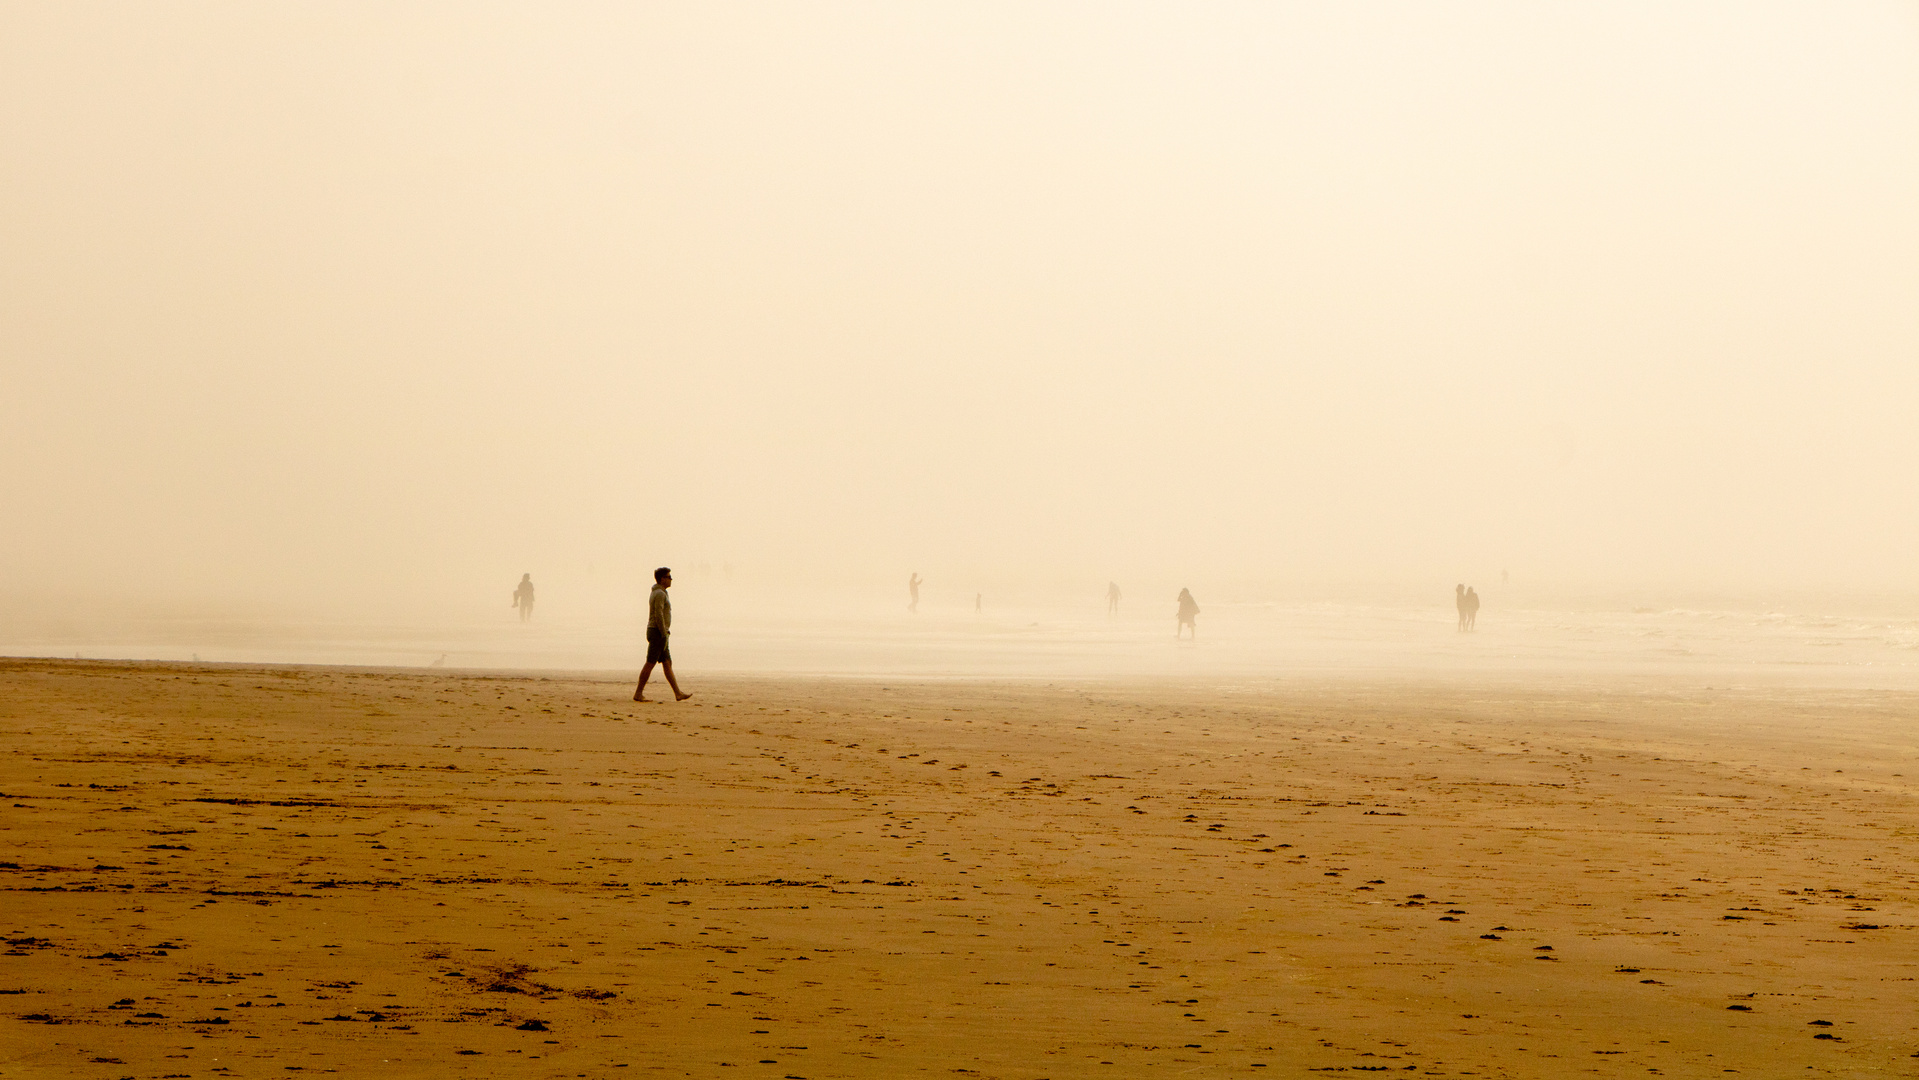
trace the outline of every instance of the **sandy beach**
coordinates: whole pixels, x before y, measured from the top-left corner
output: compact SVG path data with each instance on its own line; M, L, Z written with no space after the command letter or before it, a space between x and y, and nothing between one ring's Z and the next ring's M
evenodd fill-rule
M16 660L0 662L4 860L0 865L0 1077L529 1076L1292 1076L1385 1071L1431 1076L1904 1076L1919 1072L1919 743L1916 695L1879 691L1710 688L1699 679L1259 680L1205 685L687 677L692 703L636 705L624 677Z

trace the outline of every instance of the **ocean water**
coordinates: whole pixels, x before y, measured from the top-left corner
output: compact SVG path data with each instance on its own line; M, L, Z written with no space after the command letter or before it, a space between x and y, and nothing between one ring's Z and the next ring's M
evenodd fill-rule
M1425 676L1602 678L1611 674L1662 675L1709 685L1780 684L1919 690L1919 619L1880 614L1734 608L1486 607L1475 632L1459 633L1448 594L1431 606L1338 602L1214 602L1203 605L1196 640L1175 641L1171 604L1128 604L1119 617L1107 617L1101 604L1039 604L982 610L926 605L916 614L894 605L746 604L735 598L683 596L677 588L672 648L680 677L691 684L703 673L1043 679L1228 679ZM32 620L0 630L0 653L17 656L500 670L635 672L644 653L641 604L590 613L547 604L526 624L505 610L375 619L174 616L166 614Z

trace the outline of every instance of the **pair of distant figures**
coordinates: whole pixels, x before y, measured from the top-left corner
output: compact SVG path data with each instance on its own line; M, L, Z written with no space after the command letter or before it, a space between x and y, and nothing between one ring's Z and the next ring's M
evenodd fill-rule
M1480 605L1480 598L1472 587L1461 584L1456 586L1456 608L1458 615L1458 631L1467 632L1476 630L1476 618Z

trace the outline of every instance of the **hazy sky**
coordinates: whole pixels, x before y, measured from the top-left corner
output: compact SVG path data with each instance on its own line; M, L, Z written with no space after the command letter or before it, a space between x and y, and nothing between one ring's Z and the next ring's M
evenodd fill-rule
M352 598L374 588L428 596L553 574L702 561L826 581L1174 577L1212 583L1492 579L1503 566L1534 581L1919 584L1919 6L1911 3L1328 3L1309 4L0 4L0 489L0 592Z

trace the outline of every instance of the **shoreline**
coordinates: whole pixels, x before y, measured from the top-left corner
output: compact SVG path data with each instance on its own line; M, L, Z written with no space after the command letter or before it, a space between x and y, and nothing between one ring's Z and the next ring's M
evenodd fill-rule
M1401 689L1483 687L1576 689L1591 692L1631 692L1646 689L1804 693L1845 693L1919 696L1919 671L1890 671L1887 683L1864 682L1862 669L1787 666L1685 665L1603 668L1596 665L1461 668L1278 664L1263 670L1198 671L1179 675L1071 671L1026 673L905 670L697 670L689 678L750 683L794 680L855 685L888 682L985 686L1000 684L1024 687L1068 685L1151 691L1179 688L1201 692L1246 688L1269 690L1346 686L1387 686ZM0 653L0 667L27 665L117 666L158 671L293 671L402 676L407 675L611 683L636 681L639 667L545 667L360 664L289 661L152 659L135 657L79 657Z

